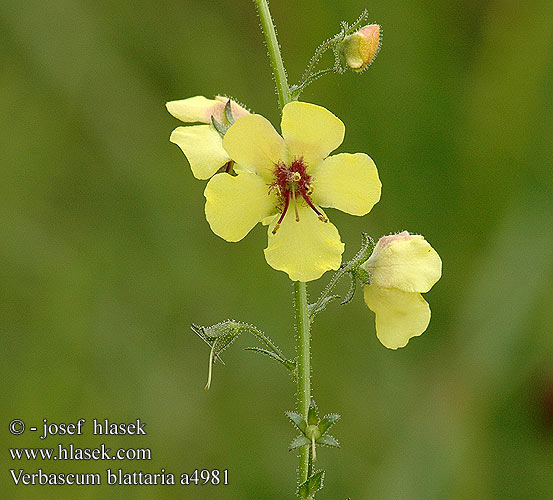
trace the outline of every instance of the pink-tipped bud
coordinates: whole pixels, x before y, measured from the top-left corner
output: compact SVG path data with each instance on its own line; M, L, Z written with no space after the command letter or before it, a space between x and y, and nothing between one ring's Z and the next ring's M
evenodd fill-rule
M177 118L186 123L203 123L210 124L214 118L218 123L227 123L225 107L229 98L221 96L216 96L215 99L208 99L202 96L196 96L194 97L181 100L168 102L166 106L169 112ZM231 100L230 111L235 119L250 113L246 109L235 102Z
M361 72L365 70L375 59L380 49L382 31L380 25L376 24L372 24L364 27L351 35L347 36L341 44L341 52L347 66L354 71Z

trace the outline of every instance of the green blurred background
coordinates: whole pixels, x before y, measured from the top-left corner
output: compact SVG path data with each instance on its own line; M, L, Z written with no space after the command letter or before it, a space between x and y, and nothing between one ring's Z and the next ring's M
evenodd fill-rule
M167 138L179 123L165 111L164 102L196 95L230 94L278 125L279 111L253 1L148 1L3 0L0 8L1 293L1 373L2 499L292 499L297 457L286 448L295 433L282 413L294 407L294 386L281 366L241 350L255 341L240 338L215 368L212 391L204 393L209 348L188 329L191 322L207 325L229 317L258 324L291 355L294 348L290 281L265 263L266 228L258 227L240 243L230 244L212 234L203 216L203 182L193 178L182 153ZM339 20L353 21L365 6L384 31L383 49L368 73L326 77L309 88L301 99L326 106L346 123L346 139L339 151L367 151L376 162L383 184L383 198L368 216L360 218L329 211L346 244L345 259L357 252L361 230L377 236L405 229L423 234L443 258L444 276L427 296L434 316L427 332L397 352L384 349L375 337L373 316L359 296L347 307L334 307L321 315L313 334L314 393L322 412L339 411L344 417L334 429L343 449L320 451L319 466L328 470L322 500L488 500L553 498L553 72L552 1L544 0L373 1L273 0L271 5L290 78L296 82L316 45L339 30ZM108 469L191 472L196 468L229 468L231 484L224 487L136 486L64 487L14 486L7 469L102 472ZM151 462L14 462L8 458L8 446L57 446L59 442L78 446L151 447ZM148 436L50 438L42 442L35 433L10 436L7 424L16 417L30 425L98 418L127 423L139 417L147 424ZM330 276L326 275L309 288L316 293Z

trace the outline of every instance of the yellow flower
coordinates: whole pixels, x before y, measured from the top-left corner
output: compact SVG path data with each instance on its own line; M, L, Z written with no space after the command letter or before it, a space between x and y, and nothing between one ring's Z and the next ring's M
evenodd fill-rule
M376 315L376 330L378 338L384 346L393 349L405 346L412 337L421 335L427 329L430 319L430 309L428 303L421 297L421 292L428 292L441 276L442 263L438 254L422 236L409 234L406 230L398 234L382 237L377 243L371 256L362 266L370 274L370 284L366 285L364 291L365 302Z
M178 145L188 159L194 176L199 179L207 179L214 175L220 168L228 164L230 159L222 146L222 137L213 125L212 118L222 124L227 123L225 112L225 106L229 98L218 96L213 100L200 96L166 103L166 107L171 114L185 123L203 123L203 125L196 125L184 127L177 127L170 136L170 141ZM230 105L232 114L235 119L250 113L232 100Z
M319 278L325 271L339 268L344 246L335 226L329 222L321 207L336 208L350 214L361 216L367 214L380 198L381 185L374 162L365 154L339 154L326 158L343 142L345 127L340 120L323 107L301 102L291 102L284 107L281 122L282 138L268 121L260 115L248 115L237 120L224 136L223 147L235 163L236 176L223 174L213 177L205 187L206 217L213 232L228 241L239 241L260 221L268 226L268 246L265 250L266 261L275 269L285 271L293 281L309 281Z

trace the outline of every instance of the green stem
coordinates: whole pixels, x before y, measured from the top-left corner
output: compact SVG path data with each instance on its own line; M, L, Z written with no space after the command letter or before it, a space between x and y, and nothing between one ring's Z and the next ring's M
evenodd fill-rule
M276 34L274 24L269 9L267 0L255 0L260 18L263 31L266 41L268 52L271 64L280 105L282 108L292 100L285 70Z
M294 292L296 319L297 343L297 412L307 420L308 411L311 400L311 385L310 381L311 371L310 363L311 359L310 346L310 320L308 312L307 288L305 283L301 282L294 282ZM309 457L310 451L308 446L304 446L300 448L299 463L299 480L300 484L307 480L309 471Z
M311 74L314 68L326 51L331 48L338 38L340 38L340 34L333 37L322 44L317 48L308 65L303 75L298 87L301 87L306 81Z

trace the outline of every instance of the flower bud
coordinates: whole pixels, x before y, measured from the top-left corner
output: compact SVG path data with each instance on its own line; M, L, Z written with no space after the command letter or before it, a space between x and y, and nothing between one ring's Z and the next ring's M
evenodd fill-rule
M341 44L340 50L347 66L354 71L361 72L365 70L375 59L380 49L381 43L381 36L382 32L379 24L371 24L360 29L351 35L347 36Z

